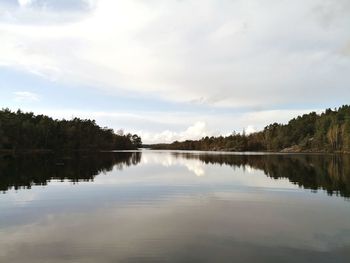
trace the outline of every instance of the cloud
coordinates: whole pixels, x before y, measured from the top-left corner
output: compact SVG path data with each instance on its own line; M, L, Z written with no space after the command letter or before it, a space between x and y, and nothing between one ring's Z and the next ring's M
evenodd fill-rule
M39 101L40 98L38 94L32 92L24 91L17 91L19 92L14 92L14 101L19 102L35 102Z
M19 0L15 1L11 0L5 0L0 2L0 22L7 25L38 26L60 26L64 24L76 22L82 19L94 9L95 5L95 0L73 0L75 1L67 0Z
M248 135L257 131L255 127L252 125L248 125L244 130L247 135Z
M176 132L168 130L163 131L159 133L149 132L145 132L141 131L139 132L144 142L151 143L157 143L162 142L169 143L174 141L195 140L209 135L213 132L208 131L206 123L202 121L198 121L193 124L194 125L189 126L186 130L180 132Z
M122 91L141 97L157 97L166 101L202 104L219 107L267 109L282 105L324 104L337 98L350 96L349 60L339 56L339 51L349 40L350 8L338 8L338 1L327 1L326 9L324 0L311 0L301 3L297 1L234 1L195 0L183 1L141 1L135 0L119 1L99 0L94 2L88 1L77 1L89 7L86 12L82 7L73 9L78 11L72 15L68 4L57 4L61 1L44 1L55 7L49 10L33 9L11 13L17 23L11 24L9 19L0 24L0 63L9 67L31 72L64 83L77 83L94 87L113 94ZM332 19L328 19L326 28L320 22L324 17L324 10L332 10ZM321 11L315 11L320 5Z
M18 3L20 7L30 7L36 9L43 9L47 11L49 10L58 11L72 11L88 9L94 6L94 4L95 0L73 0L75 1L67 0L18 0Z
M345 45L344 45L342 49L340 51L341 54L345 56L350 56L350 41Z
M18 0L18 4L22 7L26 7L31 5L33 1L34 0Z
M335 1L328 0L324 1L321 1L315 4L314 8L312 13L318 18L319 23L323 26L327 28L334 26L338 23L337 22L342 20L344 16L348 16L350 11L350 2L347 0L339 0Z

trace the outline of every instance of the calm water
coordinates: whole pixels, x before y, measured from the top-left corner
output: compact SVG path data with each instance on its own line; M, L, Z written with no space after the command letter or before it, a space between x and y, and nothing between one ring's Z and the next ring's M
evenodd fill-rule
M144 152L103 153L91 155L58 156L50 155L26 155L14 157L4 156L0 157L0 217L0 262L22 263L85 262L283 262L350 262L350 156L315 155L239 155L211 153L143 151Z

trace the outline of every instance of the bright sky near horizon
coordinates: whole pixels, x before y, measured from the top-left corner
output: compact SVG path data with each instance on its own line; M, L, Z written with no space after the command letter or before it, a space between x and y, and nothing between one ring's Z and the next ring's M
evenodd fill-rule
M174 140L195 139L208 135L225 135L245 129L249 133L273 122L284 122L300 114L350 103L350 0L200 0L0 0L0 106L43 114L58 118L82 117L96 119L99 125L141 134L144 143L169 142Z

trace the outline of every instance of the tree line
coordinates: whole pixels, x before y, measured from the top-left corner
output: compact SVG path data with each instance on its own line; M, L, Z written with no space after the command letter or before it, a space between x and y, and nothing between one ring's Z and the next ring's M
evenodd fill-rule
M308 152L350 152L350 105L345 105L334 110L328 109L320 114L313 112L299 116L291 120L286 124L282 124L274 123L267 126L261 131L250 134L240 133L233 132L230 136L206 137L199 140L188 140L181 142L176 141L170 144L159 144L150 146L154 149L195 150L205 150L246 151L263 151Z
M8 109L2 109L0 112L0 150L10 150L14 151L21 150L117 150L136 149L142 146L141 138L136 134L125 134L120 130L117 134L111 129L104 127L103 128L96 124L95 120L75 118L70 120L57 120L44 115L36 115L31 112L26 113L19 110L15 112Z

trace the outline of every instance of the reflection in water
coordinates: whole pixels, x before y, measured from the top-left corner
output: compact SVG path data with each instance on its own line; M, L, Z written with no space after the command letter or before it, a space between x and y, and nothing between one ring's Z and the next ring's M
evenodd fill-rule
M278 155L274 154L270 155L241 155L185 152L173 152L167 158L161 157L160 162L164 165L170 167L176 160L193 172L198 176L203 176L205 173L203 165L197 162L191 162L188 160L198 160L205 164L215 164L232 166L233 168L254 169L261 170L268 176L275 179L280 179L285 178L294 184L307 189L311 189L315 191L321 189L326 190L329 195L339 195L345 197L350 197L350 155L318 155L314 154L306 155ZM72 182L85 181L92 181L98 173L111 171L115 167L121 170L124 166L137 165L140 161L142 152L125 152L109 153L88 154L77 154L64 157L52 155L24 155L15 157L9 156L4 156L0 157L0 191L6 191L12 187L16 189L23 188L29 188L33 185L46 185L48 181L53 179L62 180L66 179Z
M223 164L235 167L252 168L264 171L266 175L275 179L287 178L291 182L307 189L317 190L320 189L326 190L329 195L339 195L345 197L350 197L350 155L318 155L314 154L306 155L279 155L275 154L269 155L249 155L202 154L198 154L179 152L173 153L176 158L196 159L208 164Z
M100 153L73 154L66 156L58 156L51 154L38 154L32 155L28 154L15 156L8 155L0 156L0 191L5 191L11 188L17 189L24 188L29 188L33 185L45 185L51 180L68 180L72 182L85 181L92 181L96 175L110 171L115 167L120 170L131 165L135 165L139 163L141 159L141 152L132 152L106 153L102 152Z
M0 196L0 262L22 263L101 262L290 262L350 262L350 202L333 195L349 196L349 161L346 156L296 155L234 155L199 153L163 152L146 151L142 153L103 153L92 155L76 155L64 158L52 155L25 155L17 157L2 157L0 164L0 184L5 193ZM322 191L316 194L301 190L291 182L310 189L325 189L334 196L328 196ZM52 179L90 182L73 185L58 181L52 182L46 187L34 187L47 183ZM20 192L10 188L22 188Z

